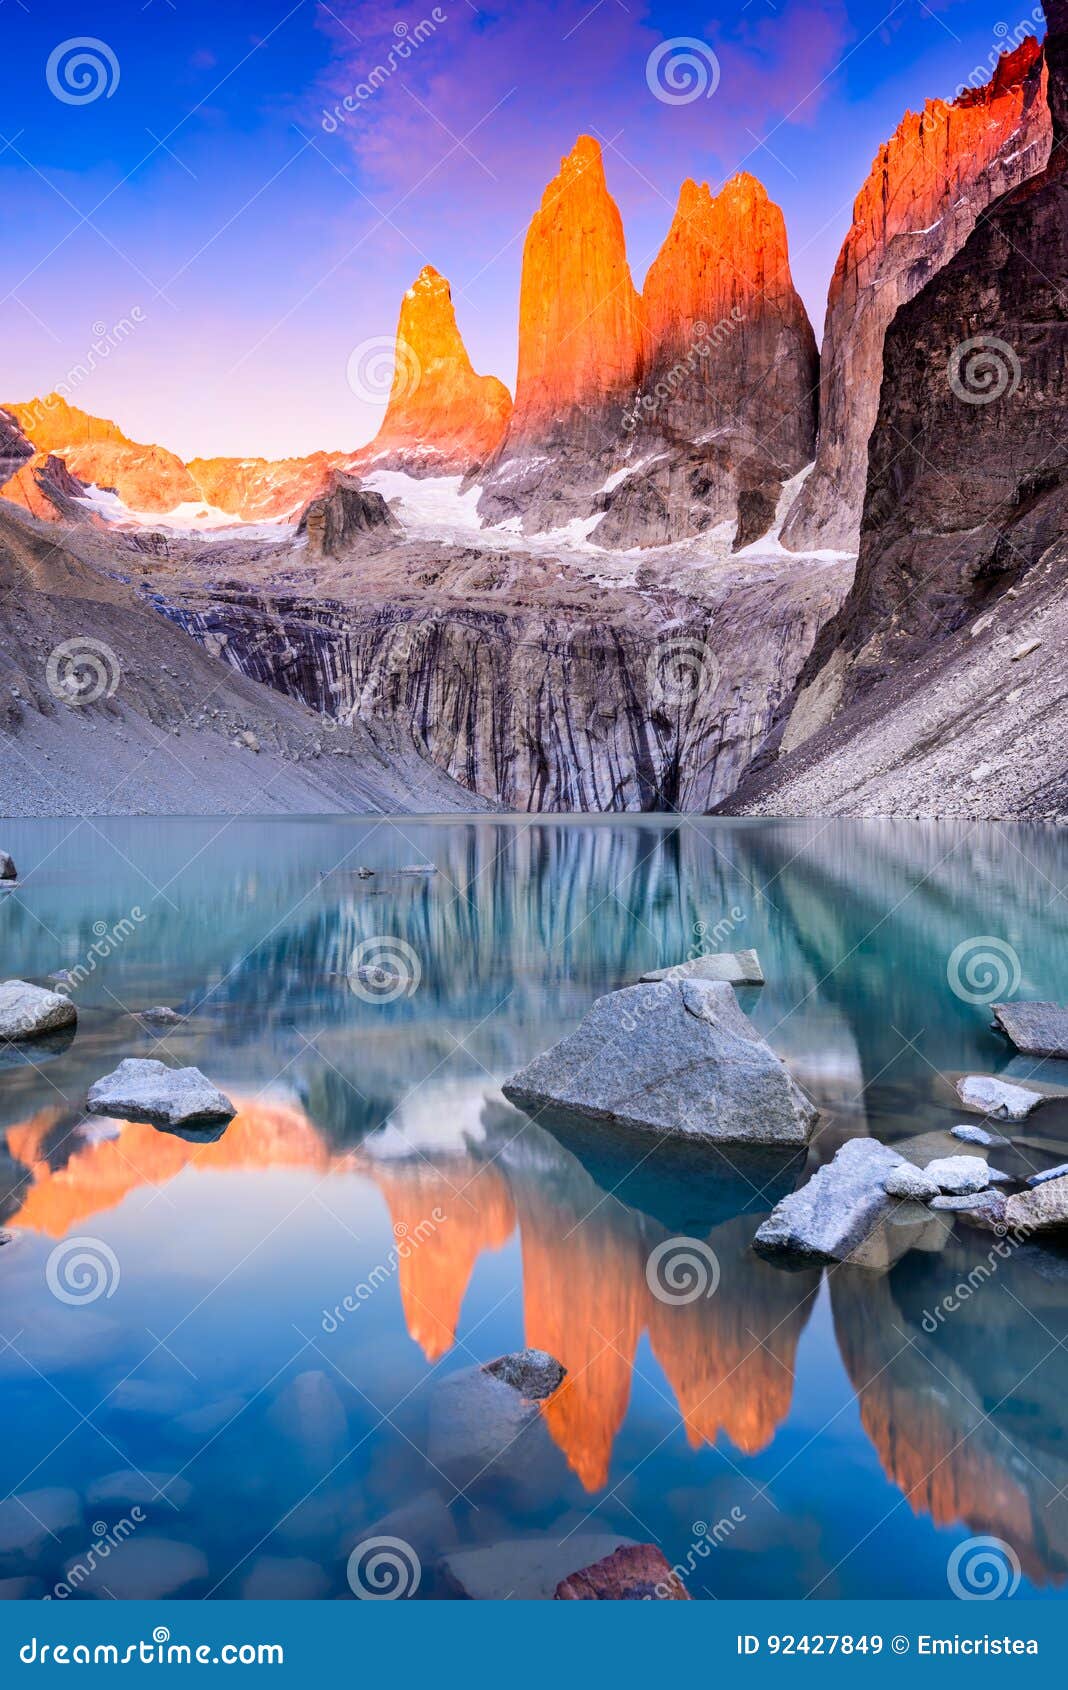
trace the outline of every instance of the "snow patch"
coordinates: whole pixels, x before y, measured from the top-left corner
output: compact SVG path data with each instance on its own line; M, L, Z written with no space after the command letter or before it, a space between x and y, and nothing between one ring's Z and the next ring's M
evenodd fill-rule
M123 527L136 527L185 534L202 534L210 538L244 537L278 541L289 538L288 527L291 514L278 519L251 524L205 502L184 502L163 513L141 512L128 507L116 493L89 483L84 497L80 501L106 522Z

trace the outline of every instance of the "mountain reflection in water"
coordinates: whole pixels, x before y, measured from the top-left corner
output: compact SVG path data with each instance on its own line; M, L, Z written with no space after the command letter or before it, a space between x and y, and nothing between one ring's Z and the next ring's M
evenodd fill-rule
M870 824L653 823L612 823L276 824L271 835L233 825L205 868L198 824L108 824L118 850L85 887L62 848L17 901L1 906L7 971L33 979L75 964L93 923L146 896L137 863L168 889L149 920L81 989L79 1035L65 1053L0 1073L0 1218L16 1240L0 1252L0 1368L13 1410L0 1494L81 1484L119 1469L185 1474L195 1499L153 1528L198 1548L211 1571L183 1593L237 1595L264 1557L311 1566L341 1595L347 1542L434 1494L446 1506L423 1554L579 1529L656 1539L672 1561L734 1506L744 1519L700 1569L691 1594L944 1594L948 1550L968 1533L994 1534L1013 1547L1032 1592L1054 1590L1068 1569L1068 1461L1062 1423L1068 1384L1068 1263L1054 1249L1025 1246L976 1284L950 1318L930 1317L988 1255L991 1238L957 1226L895 1240L883 1270L784 1270L750 1250L761 1216L856 1131L956 1148L951 1077L963 1071L1031 1073L989 1030L987 1012L947 989L946 957L969 934L999 933L1021 957L1023 996L1068 998L1063 905L1048 902L1067 865L1054 832ZM571 1120L530 1120L503 1102L500 1081L574 1024L593 997L681 957L718 922L761 954L769 984L740 1001L825 1111L809 1156L732 1165L706 1153L639 1150ZM523 1343L549 1351L568 1373L540 1416L561 1467L544 1460L538 1495L490 1482L458 1498L432 1456L439 1379ZM85 1118L84 1090L122 1055L155 1054L199 1065L232 1096L239 1113L218 1142L198 1144L142 1125ZM115 1252L122 1283L92 1309L56 1307L45 1268L56 1243L89 1234ZM351 989L347 963L363 939L399 936L420 958L419 989L381 1005ZM715 1295L669 1303L652 1288L649 1256L675 1236L709 1247L719 1266ZM1015 1154L1042 1168L1068 1156L1068 1105L1051 1104L1022 1129ZM287 1391L312 1374L339 1404L341 1443L319 1446ZM126 1013L159 1000L189 1017L160 1041ZM47 823L13 827L15 856L31 863L51 849ZM5 1549L0 1511L0 1578L57 1576L44 1549L23 1568ZM86 1422L71 1434L49 1379L57 1375ZM424 854L440 872L415 882L387 872ZM198 1443L197 1415L217 1406L220 1426ZM379 872L361 884L350 871L365 859Z

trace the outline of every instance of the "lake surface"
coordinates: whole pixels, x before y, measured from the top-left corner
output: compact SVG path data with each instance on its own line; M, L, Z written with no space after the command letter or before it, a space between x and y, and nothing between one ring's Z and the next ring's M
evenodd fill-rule
M1068 1571L1068 1255L1026 1245L983 1276L993 1238L946 1222L887 1252L884 1269L788 1270L754 1256L750 1239L772 1204L856 1133L958 1150L953 1080L969 1070L1065 1082L1064 1065L1014 1057L989 1022L994 997L1068 998L1068 844L1053 828L892 823L673 820L590 821L110 820L5 823L1 840L25 878L0 898L1 974L39 981L69 969L80 1021L73 1043L0 1062L0 1314L0 1595L352 1596L353 1551L371 1539L393 1538L419 1559L418 1597L522 1594L626 1538L659 1544L694 1596L947 1596L980 1537L997 1539L998 1578L1024 1596L1053 1595ZM528 1120L501 1097L501 1081L574 1026L594 997L704 948L757 948L769 983L739 1000L824 1112L810 1153L764 1179L663 1150L640 1160L613 1136ZM215 1143L85 1116L86 1089L126 1055L197 1065L236 1102L238 1117ZM565 1388L497 1446L499 1398L471 1368L526 1344L546 1349L569 1369ZM997 1163L1018 1176L1068 1160L1068 1105L1052 1101L1019 1127ZM672 1238L716 1257L714 1293L664 1300L648 1262ZM162 1003L187 1017L178 1029L145 1028L132 1013ZM354 972L381 959L400 981ZM434 876L394 871L433 862Z

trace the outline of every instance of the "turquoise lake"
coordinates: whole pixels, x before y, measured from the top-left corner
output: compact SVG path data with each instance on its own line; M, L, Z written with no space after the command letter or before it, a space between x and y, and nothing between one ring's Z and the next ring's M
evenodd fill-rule
M955 1080L969 1071L1064 1085L991 1159L1017 1179L1068 1160L1068 1065L1017 1057L990 1024L995 996L1068 1001L1068 841L1054 828L1003 825L680 819L9 821L0 836L23 878L0 896L0 975L45 983L64 970L80 1015L75 1038L0 1053L0 1382L0 1596L93 1599L138 1595L352 1597L352 1552L380 1537L409 1545L418 1564L416 1599L521 1594L593 1539L652 1541L680 1568L690 1597L945 1597L976 1539L991 1539L1016 1598L1056 1595L1068 1571L1068 1251L1027 1243L989 1267L992 1235L944 1222L877 1267L791 1268L761 1260L750 1244L764 1214L856 1133L957 1151ZM594 998L702 949L757 949L768 983L738 1000L822 1111L810 1151L758 1176L696 1151L640 1152L609 1131L529 1120L501 1097L501 1082L575 1026ZM238 1116L214 1142L86 1116L86 1090L125 1055L197 1066L235 1101ZM459 1374L525 1344L548 1350L569 1370L565 1385L495 1462L477 1456L491 1429ZM718 1262L713 1294L671 1303L653 1294L647 1264L667 1239L695 1241ZM135 1013L158 1004L181 1013L177 1028L143 1025Z

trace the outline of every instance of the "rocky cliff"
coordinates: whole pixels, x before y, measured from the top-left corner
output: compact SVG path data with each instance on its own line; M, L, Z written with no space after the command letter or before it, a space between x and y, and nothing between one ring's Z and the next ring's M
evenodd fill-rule
M519 517L528 531L553 528L570 519L577 509L589 511L589 500L622 446L622 412L635 395L640 375L643 339L640 302L631 277L621 215L608 190L600 148L594 139L581 135L548 186L528 230L524 248L520 297L518 368L515 404L508 430L483 479L479 510L489 522Z
M818 358L814 335L791 275L784 217L758 181L742 172L713 197L707 184L684 183L670 231L646 278L642 294L643 344L641 391L623 415L628 457L596 504L607 512L591 533L599 545L656 545L697 535L723 522L739 548L765 535L774 520L784 485L813 460L816 442Z
M479 376L473 368L457 324L450 285L432 266L426 265L404 297L399 318L393 380L386 414L376 438L353 462L361 467L400 468L414 474L465 474L478 469L502 442L512 410L511 396L505 385L494 376Z
M919 115L909 113L877 155L854 207L853 223L841 250L830 288L822 352L819 447L816 466L785 527L783 542L792 549L857 548L867 469L867 443L876 418L883 370L883 338L899 307L914 297L963 245L988 204L1044 167L1051 147L1043 58L1035 37L1027 35L1016 50L1003 57L988 85L963 92L954 102L929 101Z
M6 406L40 455L55 454L63 459L69 471L83 482L114 490L130 509L150 513L165 513L184 503L198 503L201 493L183 461L165 448L131 441L114 422L88 415L54 392L43 399Z
M256 684L225 658L225 642L195 642L186 638L129 585L130 572L148 573L158 555L147 541L119 540L87 524L62 531L0 504L0 812L8 816L90 814L212 814L297 812L420 813L483 807L433 766L413 739L393 724L339 728L296 699Z
M516 810L704 810L729 795L789 694L819 628L848 588L849 566L799 571L791 564L756 562L709 572L678 559L674 571L633 586L594 580L583 560L437 545L410 539L405 546L368 545L335 561L295 550L242 568L239 587L216 545L205 584L192 581L188 569L161 560L153 580L156 607L249 676L290 694L335 721L400 731L470 794Z
M896 318L886 341L883 392L873 435L859 565L853 590L821 637L778 745L779 757L740 801L759 810L883 811L967 815L1061 815L1068 807L1068 764L1062 731L1068 680L1059 657L1068 633L1068 544L1068 160L1068 2L1048 0L1047 61L1054 144L1047 169L993 204L957 255Z
M819 360L813 331L791 276L785 219L756 178L739 172L713 197L707 183L684 182L671 228L646 277L642 293L644 348L640 418L653 412L660 427L692 440L714 429L729 428L750 433L789 478L811 461L814 454Z
M752 177L739 174L714 197L706 185L685 182L670 230L639 297L631 279L620 213L608 190L599 146L582 136L548 188L528 232L524 253L519 332L519 369L515 408L506 437L483 477L478 510L490 522L517 521L525 532L548 531L577 521L597 544L614 548L655 546L694 537L725 523L740 546L763 535L772 524L784 484L810 461L815 449L817 358L814 337L790 274L785 225L781 212Z

